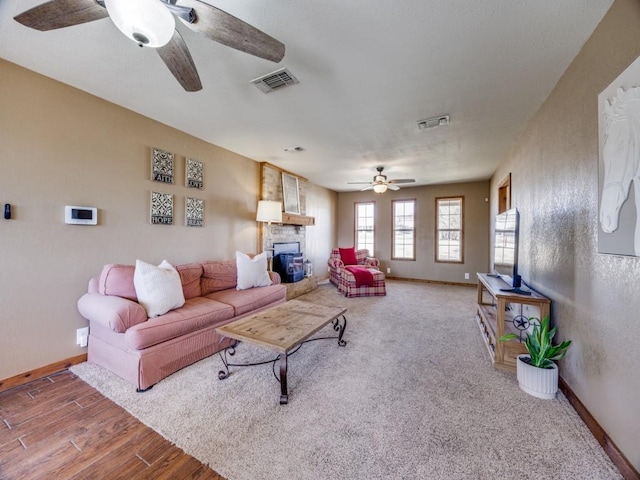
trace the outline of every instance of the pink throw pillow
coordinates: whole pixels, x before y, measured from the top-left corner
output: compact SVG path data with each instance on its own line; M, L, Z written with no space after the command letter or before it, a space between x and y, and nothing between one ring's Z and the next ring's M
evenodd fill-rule
M339 248L341 259L345 265L357 265L357 261L354 247L349 248Z

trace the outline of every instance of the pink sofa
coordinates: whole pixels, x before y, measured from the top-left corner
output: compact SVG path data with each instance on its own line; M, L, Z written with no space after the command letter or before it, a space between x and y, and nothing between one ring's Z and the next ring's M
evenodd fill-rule
M237 273L235 260L222 261L210 261L175 266L180 275L185 301L183 306L158 317L148 318L145 310L137 301L133 278L135 269L133 265L108 264L104 266L100 276L90 279L88 290L78 301L79 312L90 322L90 332L88 344L88 361L101 365L133 384L140 391L145 390L169 375L191 364L215 353L221 348L221 337L215 332L216 328L244 316L286 302L286 287L280 283L280 278L277 273L269 272L273 283L271 286L252 288L240 291L236 290ZM214 371L211 378L217 378Z

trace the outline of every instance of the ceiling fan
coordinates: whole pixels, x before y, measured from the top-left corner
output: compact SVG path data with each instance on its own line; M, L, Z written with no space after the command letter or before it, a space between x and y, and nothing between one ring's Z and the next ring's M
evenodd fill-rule
M156 48L159 55L174 76L186 91L192 92L201 90L202 86L196 67L185 42L175 26L175 16L194 31L222 44L249 54L275 62L280 62L284 56L285 50L284 44L245 22L217 8L198 0L53 0L30 9L13 18L25 26L42 31L52 30L81 24L110 17L118 28L128 37L139 45Z
M384 168L382 165L376 168L378 174L373 177L373 181L369 182L348 182L348 184L369 184L360 190L361 191L372 189L377 193L384 193L387 189L394 190L400 190L398 184L403 184L416 182L414 179L396 179L388 180L386 175L381 174Z

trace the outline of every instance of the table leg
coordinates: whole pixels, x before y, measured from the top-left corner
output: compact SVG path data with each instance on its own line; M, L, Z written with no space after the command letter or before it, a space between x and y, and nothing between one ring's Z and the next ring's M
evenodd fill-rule
M333 327L335 331L339 332L338 339L338 345L342 347L346 346L347 342L344 340L342 338L344 334L345 328L346 330L347 320L346 318L343 314L342 317L341 317L343 321L342 325L339 318L336 318L333 322Z
M288 404L287 377L287 353L282 353L279 355L280 359L280 375L281 391L280 404Z

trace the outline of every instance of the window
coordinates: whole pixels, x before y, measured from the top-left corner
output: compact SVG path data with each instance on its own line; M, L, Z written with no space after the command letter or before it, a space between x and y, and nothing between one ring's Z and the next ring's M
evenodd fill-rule
M448 197L446 198L436 198L436 262L448 262L463 263L463 197Z
M393 224L392 251L392 259L404 259L415 260L415 210L416 200L392 200Z
M368 203L355 203L355 246L356 250L361 249L368 249L370 255L374 256L374 205L373 201Z

